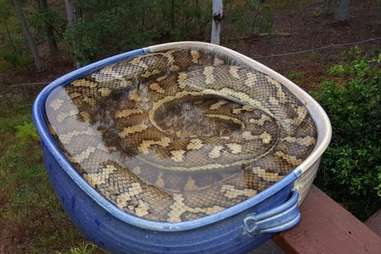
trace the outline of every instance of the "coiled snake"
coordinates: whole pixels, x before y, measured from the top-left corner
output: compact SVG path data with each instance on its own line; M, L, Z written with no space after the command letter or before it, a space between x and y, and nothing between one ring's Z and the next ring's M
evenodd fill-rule
M54 91L47 100L47 117L51 131L67 157L86 181L100 193L121 209L136 216L156 221L179 222L198 218L215 213L249 198L276 182L301 163L311 153L316 141L316 128L305 106L281 84L267 75L227 57L195 49L175 49L138 56L103 68Z

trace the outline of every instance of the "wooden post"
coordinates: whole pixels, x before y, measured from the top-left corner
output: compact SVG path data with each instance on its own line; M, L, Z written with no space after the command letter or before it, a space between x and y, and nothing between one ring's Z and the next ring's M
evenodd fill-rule
M212 18L213 16L212 23L211 42L212 43L216 44L220 44L220 37L222 24L223 14L223 1L221 0L213 0L212 13Z

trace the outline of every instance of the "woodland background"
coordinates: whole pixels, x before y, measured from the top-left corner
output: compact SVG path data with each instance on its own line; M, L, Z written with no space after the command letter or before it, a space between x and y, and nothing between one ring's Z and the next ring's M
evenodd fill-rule
M105 57L133 49L169 41L188 40L210 41L212 17L212 0L115 0L111 1L95 0L0 0L0 253L104 253L104 251L87 242L73 226L62 210L48 182L42 161L38 137L31 121L31 105L38 92L52 80L78 67ZM381 206L381 1L374 0L225 0L222 25L221 44L238 51L273 68L305 89L319 101L327 112L333 124L333 138L330 146L324 156L315 184L363 221Z

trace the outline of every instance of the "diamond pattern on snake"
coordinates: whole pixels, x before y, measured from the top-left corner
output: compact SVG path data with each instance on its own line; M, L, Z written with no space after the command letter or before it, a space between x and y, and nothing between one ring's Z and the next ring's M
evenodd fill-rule
M138 56L105 67L53 91L47 100L46 107L47 118L51 132L67 158L87 182L102 195L120 209L135 216L154 221L177 222L192 220L216 213L250 198L280 180L303 161L313 150L317 137L315 125L306 108L287 88L273 78L234 59L196 48L184 49L175 49Z

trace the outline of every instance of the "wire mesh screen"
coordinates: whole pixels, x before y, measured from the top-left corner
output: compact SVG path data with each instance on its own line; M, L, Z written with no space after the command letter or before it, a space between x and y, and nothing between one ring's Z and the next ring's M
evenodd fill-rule
M133 215L155 221L179 222L195 219L215 213L248 199L280 180L303 161L313 150L316 140L316 127L305 106L284 86L272 78L232 58L202 49L194 48L185 49L174 48L163 52L150 53L107 66L54 91L47 100L46 111L51 132L61 147L64 154L88 183L119 208Z

